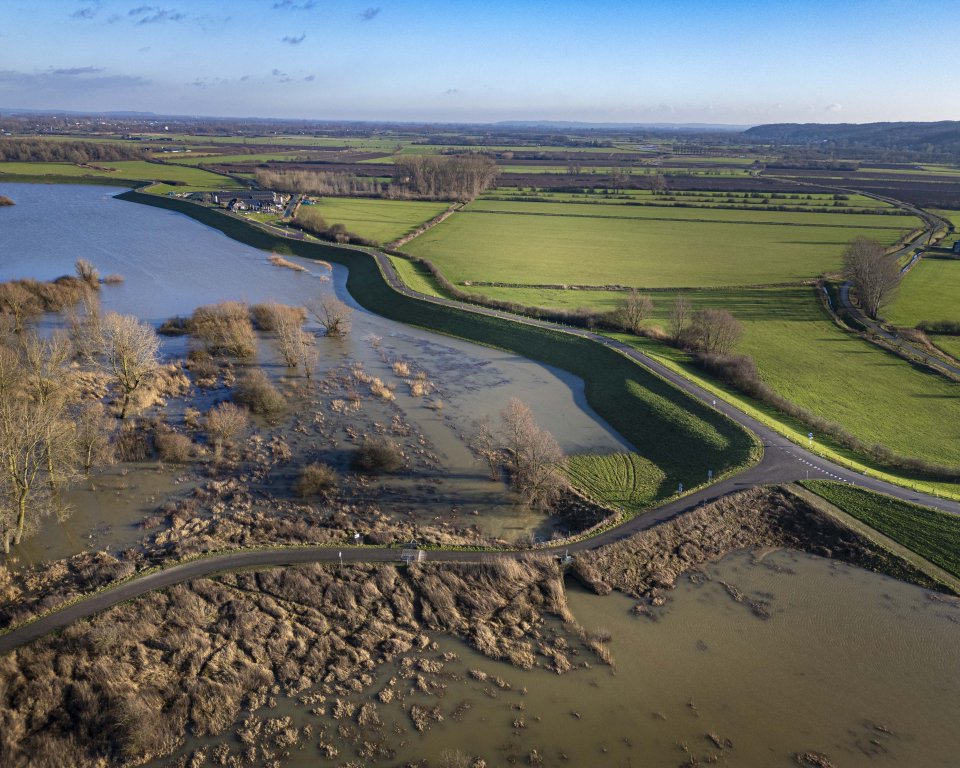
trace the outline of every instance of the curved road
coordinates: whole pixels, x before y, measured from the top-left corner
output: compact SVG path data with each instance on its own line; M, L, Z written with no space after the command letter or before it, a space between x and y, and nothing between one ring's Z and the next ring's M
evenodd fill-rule
M395 290L410 297L586 338L616 350L698 399L709 404L758 436L764 447L764 455L759 463L738 474L674 500L590 538L566 545L537 548L534 553L558 556L603 546L654 526L701 505L736 491L760 485L790 482L806 478L825 478L854 484L904 500L920 503L960 516L960 503L909 490L844 468L794 444L770 428L639 351L621 342L584 329L573 328L447 299L427 296L411 290L401 281L388 257L381 252L372 252L386 280ZM138 577L56 611L0 637L0 653L5 653L83 618L87 618L115 605L154 590L238 568L281 566L309 563L383 563L401 561L401 550L393 548L348 547L340 549L327 547L296 547L284 549L241 551L205 557ZM449 562L481 562L492 557L521 557L531 550L492 552L433 550L423 553L427 560Z

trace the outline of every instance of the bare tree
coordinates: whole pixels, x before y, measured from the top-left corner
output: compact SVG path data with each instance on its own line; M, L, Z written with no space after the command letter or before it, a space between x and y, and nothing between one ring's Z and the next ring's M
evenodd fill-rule
M94 290L99 290L100 285L99 280L99 272L90 261L80 258L75 261L75 269L78 277Z
M725 354L731 351L742 335L742 326L729 311L717 309L705 309L692 314L690 330L695 346L701 351L713 354Z
M632 289L625 298L620 301L615 312L618 321L622 327L631 332L637 334L642 330L644 320L653 313L653 302L649 296L639 294L636 289Z
M350 317L352 313L352 309L334 296L323 295L307 305L307 309L313 317L324 329L327 336L344 336L348 334L350 329Z
M490 479L499 479L502 453L498 445L488 417L484 417L475 423L473 433L469 439L469 448L488 464Z
M564 455L552 434L539 428L528 406L514 398L501 413L502 428L501 433L506 449L511 458L511 484L526 504L537 509L546 510L551 508L569 486L567 479L562 470Z
M301 308L277 305L280 309L273 314L272 321L272 326L277 335L279 350L287 366L293 368L302 367L306 378L311 378L319 357L315 349L312 336L305 332L302 326L305 319L305 314Z
M233 441L249 425L249 413L246 409L229 402L224 402L209 410L206 415L206 428L209 439L214 448L215 456L219 457L222 453L224 448L230 445Z
M70 308L67 318L67 328L76 356L87 363L95 363L103 347L103 320L99 296L88 291L78 306Z
M690 319L691 311L691 307L687 298L682 294L678 294L671 309L670 319L671 338L675 345L680 343L685 332Z
M889 304L899 284L901 275L895 258L887 253L882 244L875 240L865 237L858 237L850 242L844 252L843 261L843 273L845 278L849 280L856 292L859 303L867 315L876 320L885 306Z
M92 402L79 409L75 417L76 431L75 435L76 451L80 467L88 476L94 467L113 463L115 458L113 445L109 442L113 426L113 422L102 402Z
M159 363L159 339L153 327L140 321L134 316L110 312L103 319L103 346L99 357L102 368L113 377L121 392L122 397L120 419L126 419L131 397L157 370Z

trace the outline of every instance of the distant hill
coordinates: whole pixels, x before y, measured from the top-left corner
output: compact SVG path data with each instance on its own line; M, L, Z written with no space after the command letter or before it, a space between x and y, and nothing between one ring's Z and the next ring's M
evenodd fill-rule
M645 130L679 132L741 132L746 126L740 125L697 123L614 123L567 121L537 121L513 120L494 123L492 125L499 128L542 128L554 130Z
M785 145L817 146L823 149L868 149L941 155L960 155L960 121L943 121L939 122L894 122L855 124L798 124L794 123L759 125L743 131L742 136L751 142Z

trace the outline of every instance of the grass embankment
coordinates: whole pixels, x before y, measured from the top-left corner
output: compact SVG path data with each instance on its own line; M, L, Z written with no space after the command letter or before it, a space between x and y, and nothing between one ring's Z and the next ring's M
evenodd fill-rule
M318 213L331 225L341 223L348 230L366 239L382 243L388 243L407 234L426 222L442 213L448 206L444 203L379 199L375 198L349 198L323 197L307 208Z
M575 455L568 458L567 473L574 485L593 499L612 507L622 507L627 513L636 514L649 506L657 497L666 478L659 467L635 453L618 453L606 455Z
M960 517L903 501L856 487L828 481L812 480L801 484L849 514L959 578L960 574Z
M207 208L182 201L129 192L119 198L182 212L241 241L267 251L284 245L296 255L341 263L349 269L347 288L360 304L384 317L506 350L571 372L584 380L586 398L595 411L630 441L643 457L657 466L665 479L656 488L656 499L672 495L680 481L689 489L702 483L709 467L718 475L744 466L758 457L758 447L754 437L721 414L689 396L617 352L581 338L406 297L393 290L384 279L374 258L362 250L286 240L269 234Z
M865 234L890 245L916 226L918 220L907 216L793 213L607 205L599 206L558 203L507 203L500 201L477 201L408 244L404 250L434 262L453 282L482 281L524 284L634 285L649 288L699 286L752 285L798 281L839 269L843 248L854 237Z

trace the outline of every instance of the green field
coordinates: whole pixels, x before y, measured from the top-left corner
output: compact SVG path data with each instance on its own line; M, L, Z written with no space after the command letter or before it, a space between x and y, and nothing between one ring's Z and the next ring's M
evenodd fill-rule
M812 287L704 289L684 292L694 309L717 308L729 310L741 323L745 333L735 351L753 356L764 381L789 400L830 421L837 422L868 444L881 443L899 453L936 462L960 465L960 388L943 377L924 371L840 329L826 316ZM619 292L482 287L481 292L494 298L529 305L570 309L585 307L600 311L613 310L624 295ZM659 343L623 336L624 341L635 343L647 353L665 357L694 375L703 375L684 353ZM649 324L666 327L676 291L657 291L650 294L655 308ZM429 290L436 291L426 275L417 276Z
M894 302L886 313L886 319L898 326L905 327L912 327L923 321L933 321L950 320L960 322L960 260L934 259L923 259L903 279Z
M475 211L456 214L404 247L410 253L434 261L454 283L468 280L531 284L633 285L646 287L747 285L797 281L837 270L845 243L859 235L873 236L889 244L912 227L913 217L783 213L695 209L663 209L623 206L598 207L570 204L504 203L484 200L473 204ZM532 209L547 214L583 211L586 215L534 215L504 211L526 211ZM503 212L479 213L481 206ZM765 223L730 223L757 219ZM806 220L810 225L792 226Z
M837 507L954 575L960 578L960 517L925 507L897 500L891 497L843 484L826 481L807 481L802 484Z
M589 455L585 454L570 456L567 462L567 473L575 486L592 498L608 506L619 507L634 514L650 506L666 479L661 469L637 454L618 453L606 455Z
M189 191L211 189L232 189L241 186L233 179L199 169L140 161L95 162L96 168L84 167L66 163L43 163L9 162L0 163L0 178L5 174L25 176L93 177L106 179L115 178L119 181L171 181L185 186L178 187L176 191Z
M344 224L348 230L369 239L382 243L390 242L406 234L418 226L443 212L448 206L444 203L377 199L373 198L342 198L324 197L308 208L319 212L330 225L338 223Z
M273 161L289 161L308 153L300 152L285 152L283 153L270 153L227 155L208 154L204 155L160 155L169 162L193 166L200 165L217 165L233 163L243 164L258 163Z

